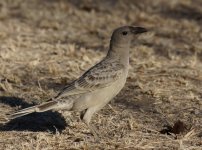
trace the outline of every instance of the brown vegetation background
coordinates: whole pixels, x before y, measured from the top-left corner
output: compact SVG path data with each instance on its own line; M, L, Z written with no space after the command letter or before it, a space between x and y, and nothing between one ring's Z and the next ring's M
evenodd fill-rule
M79 149L169 149L181 149L198 150L202 148L202 28L202 0L123 0L51 0L0 0L0 116L44 101L55 95L65 85L80 75L104 56L108 48L109 40L113 29L123 25L129 25L142 26L154 29L152 36L135 43L131 49L129 78L126 85L119 95L108 105L93 117L92 122L100 132L101 139L99 143L94 142L94 138L87 127L80 121L78 113L60 112L48 112L37 114L32 114L12 121L0 127L0 150L34 150Z

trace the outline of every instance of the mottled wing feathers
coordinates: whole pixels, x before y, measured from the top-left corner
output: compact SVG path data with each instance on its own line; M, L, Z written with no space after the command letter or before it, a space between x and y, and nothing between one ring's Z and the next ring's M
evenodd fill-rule
M109 85L113 82L119 79L123 72L123 66L119 64L114 62L115 63L112 63L108 64L104 62L97 65L84 74L79 80L75 83L76 87L82 90L83 89L93 90L105 87Z
M99 63L90 69L86 72L77 80L76 80L63 89L61 93L60 92L56 98L63 97L65 97L73 95L82 94L88 92L93 91L97 89L106 87L108 86L115 81L120 78L123 73L124 66L116 61L107 60L105 59L106 60Z

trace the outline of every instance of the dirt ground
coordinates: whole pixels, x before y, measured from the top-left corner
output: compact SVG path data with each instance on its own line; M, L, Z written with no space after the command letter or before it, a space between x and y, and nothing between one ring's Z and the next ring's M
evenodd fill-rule
M153 1L149 0L82 0L9 0L5 1L1 0L0 5L0 114L2 118L5 114L45 101L56 94L59 90L105 56L113 29L123 25L143 26L154 30L147 38L137 40L131 49L129 77L126 85L119 95L108 105L93 117L92 122L99 130L101 138L99 143L95 142L91 133L84 123L79 119L79 113L61 112L48 112L29 115L12 121L0 127L0 150L32 150L95 149L137 149L170 150L174 149L187 150L202 150L202 25L202 0L157 0Z

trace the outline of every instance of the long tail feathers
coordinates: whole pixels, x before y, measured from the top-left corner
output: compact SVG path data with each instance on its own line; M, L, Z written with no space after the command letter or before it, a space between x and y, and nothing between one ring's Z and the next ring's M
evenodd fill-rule
M19 117L27 115L34 112L42 112L50 110L55 108L56 107L58 102L56 101L51 101L38 105L34 106L23 109L15 113L11 114L7 116L7 120L11 120Z

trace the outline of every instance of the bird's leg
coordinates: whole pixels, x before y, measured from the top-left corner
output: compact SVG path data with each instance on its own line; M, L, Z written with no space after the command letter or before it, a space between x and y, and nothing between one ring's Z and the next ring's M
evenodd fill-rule
M83 120L83 118L87 110L86 108L85 110L81 111L80 114L80 119Z
M95 112L99 110L98 107L92 107L90 108L89 108L86 110L84 115L83 116L83 118L81 118L86 125L88 126L94 136L96 141L99 141L100 140L98 135L98 133L99 135L98 130L96 130L96 128L92 125L90 125L90 121L92 117L92 116ZM82 115L80 116L81 117L82 117Z
M99 135L97 128L96 130L95 126L88 124L87 125L88 127L92 133L96 141L99 142L100 140L99 136L100 134ZM96 133L96 131L97 131L97 132Z

